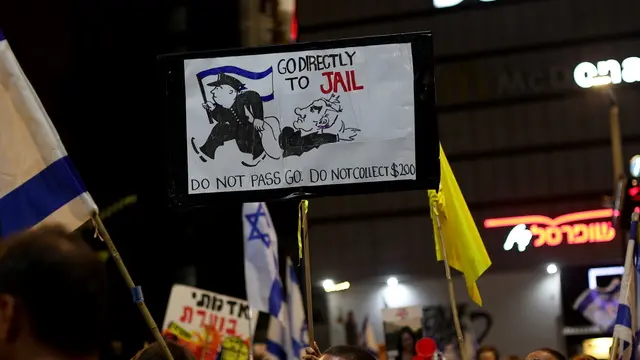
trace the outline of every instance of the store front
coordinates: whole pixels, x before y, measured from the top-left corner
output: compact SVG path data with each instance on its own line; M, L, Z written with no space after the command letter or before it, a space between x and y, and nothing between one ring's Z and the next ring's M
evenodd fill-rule
M490 269L478 282L484 303L482 309L472 303L460 278L455 279L457 301L467 336L471 339L469 353L479 344L498 346L503 355L524 355L535 348L546 347L558 348L573 353L581 351L584 340L596 337L606 337L606 333L597 328L574 307L576 300L595 285L603 287L615 276L619 276L619 269L612 275L594 277L588 269L621 266L623 259L623 243L611 224L613 212L596 201L587 200L564 204L552 203L507 208L476 210L473 214L493 263ZM321 235L323 225L314 227L314 240L329 249L341 243L342 254L350 254L349 258L329 254L318 247L311 248L315 259L324 258L323 262L314 262L314 275L318 281L330 279L337 283L349 281L350 287L327 293L326 318L328 322L326 328L332 345L343 343L347 340L347 314L352 311L359 328L365 316L372 325L379 343L384 343L390 359L397 357L398 332L407 325L400 318L398 324L393 324L393 314L402 314L404 308L419 307L420 320L410 320L418 323L417 332L436 338L440 344L456 341L442 264L435 261L429 216L414 219L425 224L425 232L413 234L410 230L417 225L395 220L388 222L378 220L374 233L383 237L391 236L392 229L384 225L391 225L403 238L403 244L424 244L409 248L409 252L425 252L412 257L404 255L404 251L368 231L367 245L356 235L359 227L351 223L349 235L333 232L332 240ZM368 261L350 252L354 243L359 244ZM345 264L357 262L362 270L356 270ZM586 344L593 347L605 340Z

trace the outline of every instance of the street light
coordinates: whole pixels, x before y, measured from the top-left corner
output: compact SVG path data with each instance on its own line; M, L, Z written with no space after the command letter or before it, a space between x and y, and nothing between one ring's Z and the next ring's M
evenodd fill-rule
M622 140L619 117L619 107L617 99L609 82L598 86L602 87L609 101L609 117L611 142L612 160L614 195L619 185L617 184L626 180L623 157Z

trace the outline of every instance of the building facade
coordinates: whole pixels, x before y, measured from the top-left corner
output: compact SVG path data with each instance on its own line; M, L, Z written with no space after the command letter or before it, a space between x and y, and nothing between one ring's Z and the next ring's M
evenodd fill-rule
M639 45L640 25L633 16L640 8L640 3L628 0L613 0L606 3L594 0L527 0L463 1L455 6L436 8L433 0L375 1L364 7L360 3L335 1L300 2L298 12L301 41L309 41L415 31L432 30L435 40L438 117L441 141L494 262L494 271L527 268L553 261L565 263L615 262L621 259L620 245L615 242L570 244L567 237L557 246L530 248L523 252L504 250L507 232L495 228L484 229L484 219L531 215L542 215L554 218L561 215L604 208L603 198L613 190L608 95L590 86L599 61L610 60L615 84L611 86L620 106L625 160L640 150L640 106L637 101L640 87ZM385 275L377 272L430 273L436 270L426 194L421 191L315 200L312 205L314 242L318 244L313 253L319 258L317 276L352 276ZM343 265L348 257L364 265L355 270ZM329 254L334 248L341 248L345 258Z
M611 133L609 120L610 96L592 85L606 76L614 83L609 87L619 103L624 161L640 151L640 24L634 15L640 12L640 2L629 0L500 0L384 0L368 2L329 0L322 2L303 1L297 6L301 42L429 30L434 34L436 61L436 86L440 138L493 262L489 277L480 285L496 290L488 281L509 282L507 271L532 277L551 262L563 267L621 264L623 253L622 235L613 233L605 199L613 190ZM442 265L435 262L434 243L426 193L420 191L312 200L310 204L313 280L351 281L359 290L356 299L379 299L370 308L380 307L379 296L365 289L371 281L383 284L386 276L407 276L422 279L443 277ZM547 344L563 347L560 322L539 327L555 340ZM327 306L334 317L349 304L345 296L331 295ZM563 315L555 297L552 311L545 322ZM541 222L524 215L541 215L549 218ZM536 291L533 284L520 290L527 294ZM553 294L559 294L559 282Z

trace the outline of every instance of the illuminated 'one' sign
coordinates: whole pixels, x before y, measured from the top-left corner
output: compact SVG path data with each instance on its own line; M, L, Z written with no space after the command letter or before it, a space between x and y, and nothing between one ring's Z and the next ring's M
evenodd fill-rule
M508 251L517 246L518 251L523 252L533 240L533 247L549 246L554 247L564 243L572 245L592 243L609 242L615 238L616 232L611 221L602 221L606 219L611 219L613 215L613 209L600 209L573 213L562 215L553 219L543 215L534 215L488 219L484 221L484 228L514 227L506 238L503 248Z
M453 7L458 5L462 3L464 0L433 0L433 6L436 8L444 8ZM496 0L479 0L477 1L484 2L492 2Z
M640 82L640 57L629 57L620 63L612 59L599 61L595 64L588 62L584 62L577 65L574 70L574 79L576 84L582 88L589 88L595 86L611 84L619 84L623 82L628 83Z

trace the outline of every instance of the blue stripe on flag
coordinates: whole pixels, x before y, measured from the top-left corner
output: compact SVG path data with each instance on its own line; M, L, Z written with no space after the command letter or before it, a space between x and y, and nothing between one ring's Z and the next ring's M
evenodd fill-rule
M286 360L287 358L286 352L283 347L279 344L270 339L267 339L266 342L267 348L267 352L274 355L277 359L282 360Z
M223 66L204 70L196 74L197 78L200 80L208 76L217 75L221 73L230 74L235 74L253 80L257 80L265 78L273 73L272 67L270 67L266 70L261 72L254 72L233 66Z
M18 231L25 230L35 225L69 202L85 192L86 189L67 155L57 160L24 183L0 199L0 237L4 237Z
M293 352L292 356L296 359L300 357L304 350L307 346L306 346L292 337L292 342Z
M196 74L196 76L200 81L206 77L209 76L217 75L221 73L238 75L248 79L255 80L260 80L272 75L273 71L273 67L269 67L267 70L260 72L254 72L243 69L238 67L232 66L223 66L204 70ZM262 101L265 102L271 101L275 98L273 93L265 96L261 96Z
M270 314L278 319L282 305L284 301L284 289L281 280L277 278L273 281L269 297L269 314Z
M624 326L630 328L631 328L632 318L631 310L628 304L619 303L617 313L615 324Z

